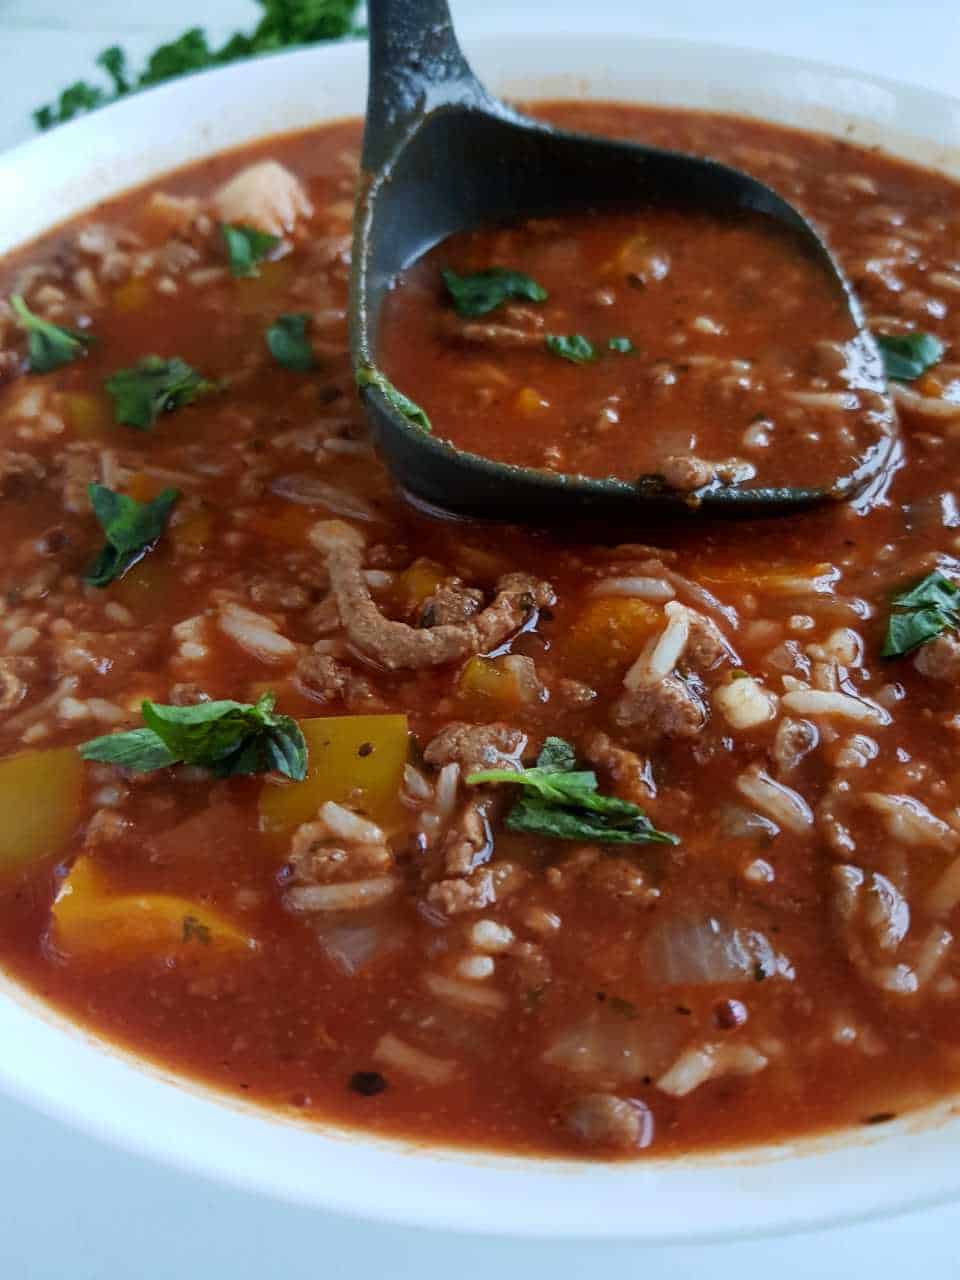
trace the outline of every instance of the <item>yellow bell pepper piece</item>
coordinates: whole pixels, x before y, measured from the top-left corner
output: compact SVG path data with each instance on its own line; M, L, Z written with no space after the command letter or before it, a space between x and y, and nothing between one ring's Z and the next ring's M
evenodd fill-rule
M550 407L550 403L539 391L532 387L526 386L516 393L513 403L514 410L523 416L530 417L537 415Z
M151 281L145 276L136 276L129 279L115 290L113 297L113 302L116 309L123 313L135 312L146 307L155 294Z
M408 723L405 715L361 715L313 718L299 721L309 748L308 774L302 783L266 781L261 790L259 804L261 831L280 835L314 818L323 802L332 801L349 805L386 829L400 826L404 811L399 799L404 767L408 758Z
M211 540L213 529L213 520L210 511L198 510L189 514L181 521L171 523L167 534L176 552L191 556L196 556L202 553Z
M84 392L67 392L62 395L62 405L68 422L75 436L84 440L95 440L100 439L111 430L114 424L110 407L104 395Z
M527 700L518 682L517 675L503 662L503 658L472 657L465 663L458 680L458 696L469 701L492 701L508 706L516 706Z
M142 559L109 588L114 598L133 612L138 618L146 615L155 616L158 608L173 589L175 581L173 568L169 555L164 553L162 542L157 550Z
M83 788L83 763L75 749L69 748L25 751L0 761L0 872L18 867L37 859L60 852L79 820Z
M191 899L164 893L113 893L104 872L85 854L75 862L52 907L54 945L64 956L74 956L175 951L200 955L209 950L255 950L258 945L256 940L219 913Z
M296 268L290 258L257 263L257 275L232 280L236 309L245 314L256 314L264 310L276 311L276 298L292 284Z
M419 608L429 596L433 594L449 574L441 566L426 558L418 558L394 581L394 593L397 607L405 613Z
M161 492L170 487L169 483L146 472L138 471L131 476L125 488L126 495L135 500L142 503L154 500Z
M581 661L611 663L632 661L650 636L665 624L662 610L646 601L635 598L610 596L593 599L573 623L566 646L567 653Z
M308 535L311 528L324 517L316 510L308 507L291 505L277 514L258 514L244 521L240 527L260 534L267 539L297 548L303 548L309 545Z

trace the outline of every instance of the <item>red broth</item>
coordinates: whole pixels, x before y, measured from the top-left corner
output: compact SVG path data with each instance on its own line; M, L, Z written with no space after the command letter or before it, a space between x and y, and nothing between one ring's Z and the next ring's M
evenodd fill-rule
M874 502L762 523L608 529L606 539L431 520L398 501L370 448L350 377L345 312L358 125L342 123L215 158L90 211L2 264L0 296L21 295L36 316L97 339L78 360L31 373L26 337L5 305L0 316L2 461L0 668L0 958L7 972L89 1028L177 1071L290 1114L428 1142L597 1158L679 1153L877 1123L955 1090L960 1069L958 920L957 644L951 624L903 656L883 657L892 596L939 568L948 585L960 574L955 476L960 435L957 187L948 180L842 143L739 120L611 105L554 104L544 114L577 128L687 147L751 169L813 215L856 283L877 332L936 334L945 351L924 374L895 388L905 440L904 464ZM177 765L143 773L78 757L78 744L142 727L141 700L188 709L211 697L251 704L268 689L307 732L312 772L304 783ZM103 587L82 581L106 536L90 507L90 483L146 503L171 486L181 494L140 560ZM215 384L142 429L119 423L105 380L150 354L180 358ZM280 240L250 278L231 276L218 219L275 230ZM518 783L468 783L475 768L532 766L548 739L562 804ZM265 337L280 315L303 316L311 369L279 364ZM538 368L569 381L570 411L584 370L538 356ZM289 172L260 171L218 197L224 182L267 157ZM637 811L679 843L651 842ZM570 786L568 756L597 779ZM615 353L588 374L635 367ZM439 304L433 284L422 301L425 326ZM815 408L796 427L820 430Z
M716 484L829 486L850 473L892 419L880 379L870 376L849 347L853 327L844 300L820 265L800 251L794 239L756 215L723 220L704 213L651 208L629 213L591 213L460 234L439 245L408 271L387 300L378 344L384 371L426 410L437 435L470 452L526 467L630 480L654 473L686 491ZM465 284L482 282L492 271L521 273L530 296L483 297L455 295Z

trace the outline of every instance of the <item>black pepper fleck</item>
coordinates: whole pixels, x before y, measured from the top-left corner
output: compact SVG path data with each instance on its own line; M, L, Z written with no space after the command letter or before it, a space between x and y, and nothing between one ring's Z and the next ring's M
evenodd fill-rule
M373 744L369 742L365 742L360 745L357 753L359 757L366 757L372 754L374 750Z
M381 1073L373 1071L356 1071L349 1077L349 1086L354 1092L366 1097L374 1096L384 1091L388 1086L387 1081Z

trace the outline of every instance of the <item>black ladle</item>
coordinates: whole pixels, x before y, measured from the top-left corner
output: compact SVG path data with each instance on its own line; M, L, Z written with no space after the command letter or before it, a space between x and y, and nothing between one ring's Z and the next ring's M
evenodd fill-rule
M658 476L642 476L637 482L552 473L500 463L459 449L414 425L368 380L376 365L376 334L381 305L399 273L440 240L467 228L565 211L657 204L711 211L723 217L750 210L790 230L800 251L816 261L833 282L850 315L850 359L878 374L881 355L865 326L859 303L828 248L804 217L773 190L742 172L710 160L661 149L567 132L525 117L489 95L472 72L458 45L446 0L369 0L370 77L360 191L355 215L350 313L352 358L362 398L379 450L399 486L414 500L446 512L475 517L545 522L595 516L613 519L682 510L744 515L781 514L859 493L891 464L896 439L886 436L868 449L851 471L826 488L712 486L693 495L672 489Z

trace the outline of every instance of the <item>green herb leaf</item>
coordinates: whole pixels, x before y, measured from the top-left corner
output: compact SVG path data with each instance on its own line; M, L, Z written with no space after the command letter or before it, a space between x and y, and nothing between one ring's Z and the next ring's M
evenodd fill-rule
M914 381L942 358L944 351L943 343L936 336L921 332L916 332L901 336L876 335L876 340L882 354L887 378L900 381Z
M184 942L196 941L207 946L211 940L210 927L191 915L187 915L183 917L182 928L182 938Z
M458 314L465 317L476 317L486 314L511 299L521 299L539 303L547 299L548 292L529 276L506 268L494 267L464 276L459 275L450 269L443 269L442 277Z
M217 389L217 384L206 379L179 357L165 359L155 354L143 358L133 367L117 371L106 380L105 386L113 401L116 421L142 430L149 430L163 414L190 403L199 396Z
M150 502L142 503L97 484L89 484L88 492L93 509L106 537L106 544L89 567L84 579L90 585L104 587L118 578L150 552L163 532L171 510L179 495L176 489L168 488Z
M141 709L146 727L128 732L111 734L83 743L79 749L85 759L117 764L136 772L147 772L179 762L209 768L218 778L276 771L296 781L303 781L307 767L307 745L298 723L290 717L274 713L275 695L266 692L254 705L225 700L183 707L161 705L145 699Z
M270 325L266 332L266 343L275 360L288 369L299 371L308 371L316 367L316 360L308 335L308 329L311 319L310 313L288 313L280 315L274 323Z
M617 797L599 794L595 772L576 769L575 750L564 739L552 737L547 739L534 767L517 771L502 769L481 771L469 775L466 780L469 785L509 784L528 789L532 794L523 794L507 816L506 825L510 830L551 836L555 838L621 844L656 842L677 844L675 836L657 830L638 806Z
M62 92L54 103L42 106L32 113L38 128L46 129L110 102L130 92L199 70L232 62L295 45L331 41L362 33L354 20L360 0L257 0L265 14L251 33L234 33L221 48L211 48L203 29L193 28L154 51L142 72L135 74L128 71L125 53L117 45L105 50L96 59L97 65L105 70L112 83L112 90L83 81L77 81Z
M557 356L577 364L583 364L593 361L597 356L594 346L588 339L579 334L565 335L546 335L545 342L547 349Z
M82 757L94 761L113 764L137 773L149 772L177 763L177 757L151 729L141 728L134 730L110 734L83 743L78 749Z
M893 657L906 654L945 631L960 626L960 588L938 571L933 571L910 589L892 597L891 604L895 607L889 618L882 656Z
M21 295L12 295L8 301L22 329L26 332L30 372L46 373L78 359L95 340L91 337L54 324L35 315L27 306Z
M431 423L426 413L413 401L396 388L381 371L370 365L362 365L357 369L356 380L358 387L373 387L378 389L392 407L414 425L427 432L431 431Z
M278 237L250 226L221 224L220 228L227 250L231 274L237 278L246 278L258 276L257 264L269 255L281 243Z
M629 337L621 336L611 337L608 341L608 349L614 352L624 354L633 353L636 349L632 341Z

